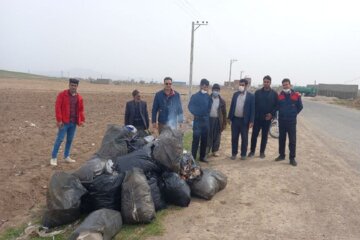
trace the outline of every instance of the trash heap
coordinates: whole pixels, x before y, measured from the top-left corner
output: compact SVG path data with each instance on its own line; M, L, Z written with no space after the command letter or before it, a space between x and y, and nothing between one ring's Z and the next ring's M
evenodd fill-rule
M156 216L156 211L166 208L168 204L184 207L188 206L193 196L209 200L219 191L225 188L227 183L227 177L221 172L210 169L202 169L196 163L190 153L183 152L183 134L179 131L165 128L158 138L138 132L133 126L109 125L102 141L100 149L76 171L70 173L64 172L55 172L50 181L47 196L47 208L43 216L43 227L52 228L71 223L77 220L84 214L89 214L73 233L69 239L83 239L87 237L98 239L110 239L119 232L123 223L129 224L150 223Z

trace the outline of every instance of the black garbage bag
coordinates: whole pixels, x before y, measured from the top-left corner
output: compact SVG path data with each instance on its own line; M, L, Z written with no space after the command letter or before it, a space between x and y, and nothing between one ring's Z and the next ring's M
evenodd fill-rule
M87 161L78 169L74 172L72 174L78 178L81 182L92 182L95 176L101 175L104 171L105 169L106 161L102 160L96 156Z
M169 128L165 128L161 133L158 138L154 143L153 154L153 159L164 166L169 170L178 173L180 170L180 162L181 156L183 152L183 134L177 130L173 130Z
M118 156L120 156L124 155L128 153L127 141L131 139L134 135L135 134L132 130L125 126L121 126L113 124L111 124L107 126L107 130L103 138L100 149L97 151L96 155L103 159L114 159Z
M142 148L138 150L132 152L126 155L118 157L114 160L114 169L119 172L125 172L131 170L136 167L142 169L145 173L148 172L161 172L161 170L157 164L152 160L151 155L151 145L147 145Z
M227 179L226 175L225 175L219 171L211 169L203 169L203 173L200 179L196 180L195 180L190 184L191 192L192 195L208 200L212 199L213 196L218 192L225 188L227 184Z
M146 174L147 181L150 187L151 191L151 193L155 208L155 211L158 211L167 208L167 205L163 193L165 185L163 180L162 177L155 173L149 172L151 173Z
M122 187L121 212L122 213L123 221L130 224L139 223L148 223L155 218L155 209L153 201L151 194L151 190L148 184L145 176L142 170L137 168L127 171Z
M113 174L103 174L95 177L93 181L89 183L83 183L84 187L87 189L88 193L82 197L81 202L82 200L82 211L87 213L96 210L103 208L118 210L120 210L121 206L121 187L125 174L121 173L114 172Z
M187 184L183 179L181 179L179 175L173 172L164 172L162 176L164 180L165 185L164 190L165 200L169 203L179 206L183 207L187 207L189 204L191 200L191 195L190 188Z
M201 167L198 165L196 163L191 153L183 153L180 159L180 171L179 175L180 175L182 179L186 180L187 182L192 181L201 177Z
M80 212L81 197L87 192L78 179L74 176L68 173L62 172L56 172L51 178L48 189L47 196L47 208L45 211L42 221L43 226L46 227L51 228L71 223L79 218L81 213Z
M93 212L88 216L85 219L75 230L69 238L69 240L76 240L81 233L90 232L101 233L104 240L111 240L113 236L115 236L120 230L122 226L122 219L121 214L119 211L108 209L100 209Z
M129 153L136 150L140 149L148 143L145 138L151 135L148 130L138 130L137 132L131 139L127 140L128 152Z

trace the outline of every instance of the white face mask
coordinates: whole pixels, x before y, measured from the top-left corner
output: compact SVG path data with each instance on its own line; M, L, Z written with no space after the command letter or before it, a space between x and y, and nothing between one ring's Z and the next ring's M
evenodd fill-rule
M284 89L282 90L286 93L290 93L291 89Z
M240 92L242 92L246 89L245 88L244 86L239 86L239 88L238 88Z
M213 91L212 94L214 97L218 97L219 96L219 92L217 91Z
M205 90L201 90L201 93L206 94L208 92Z

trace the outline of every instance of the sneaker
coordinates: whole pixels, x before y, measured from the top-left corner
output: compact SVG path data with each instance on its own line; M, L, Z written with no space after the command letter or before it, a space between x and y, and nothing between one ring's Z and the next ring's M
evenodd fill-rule
M66 160L64 161L68 163L72 163L76 162L76 160L69 158L71 157L67 157L63 160Z
M240 159L242 160L246 160L246 156L241 156Z
M232 155L231 158L231 160L235 160L236 159L236 155Z
M260 153L260 158L263 158L261 159L265 158L265 154L264 153Z
M203 162L208 163L209 162L205 156L204 158L200 158L200 161Z
M57 166L57 158L51 158L50 161L50 165L53 166Z
M248 155L249 159L250 158L254 157L254 152L250 152Z
M221 155L217 152L213 152L212 155L215 157L219 157Z
M275 157L275 161L281 161L286 159L284 158L286 157L282 156L279 155L276 159Z
M293 166L297 166L297 162L296 162L295 158L290 158L290 164Z

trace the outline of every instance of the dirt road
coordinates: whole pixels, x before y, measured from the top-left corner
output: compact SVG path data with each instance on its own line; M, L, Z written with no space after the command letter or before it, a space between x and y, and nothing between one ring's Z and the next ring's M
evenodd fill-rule
M228 177L228 187L219 193L210 201L193 199L189 207L169 213L164 222L166 229L165 235L152 239L341 239L360 239L359 203L360 199L360 177L344 160L344 154L337 151L335 139L324 137L322 132L311 124L305 115L299 117L298 132L298 167L292 167L286 162L274 162L277 152L277 143L275 139L270 139L266 159L255 158L250 160L230 160L230 131L226 131L223 136L222 157L211 159L209 166L223 171ZM66 164L62 161L56 169L49 166L49 158L56 131L53 109L56 93L67 86L66 82L26 80L0 80L0 148L1 152L0 161L0 232L7 228L25 222L34 215L38 216L45 203L46 188L50 177L55 171L76 169L96 151L108 123L123 123L124 103L131 98L130 89L139 88L148 102L152 102L152 93L158 90L158 86L107 86L82 83L78 88L84 97L87 116L86 126L79 129L75 138L72 152L74 157L79 161L75 164ZM231 93L223 92L229 103Z
M222 147L222 157L211 159L210 167L219 169L229 176L227 188L210 201L194 200L189 207L168 215L165 221L167 231L163 237L154 239L273 239L360 239L359 218L360 212L358 207L360 203L360 175L352 169L345 160L351 156L337 150L337 142L332 138L324 137L322 129L315 127L311 121L300 115L298 122L298 142L297 153L298 167L291 167L287 161L281 162L272 161L277 155L277 141L271 138L267 150L266 159L255 158L250 160L230 160L230 134L229 129L225 134Z

